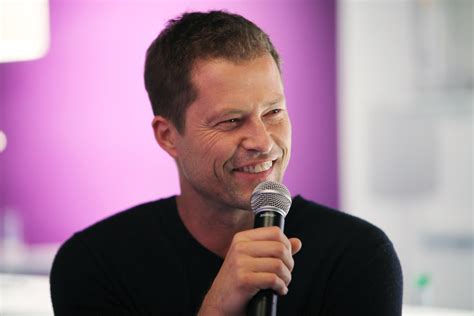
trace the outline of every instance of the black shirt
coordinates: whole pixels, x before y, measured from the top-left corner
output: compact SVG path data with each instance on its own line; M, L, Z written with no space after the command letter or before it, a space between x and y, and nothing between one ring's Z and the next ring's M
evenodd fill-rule
M219 270L223 260L197 242L187 230L178 215L175 196L141 205L109 217L74 235L61 247L55 259L51 273L51 294L55 315L196 315L203 299ZM288 237L299 237L302 241L303 249L294 256L295 264L288 294L278 299L278 315L378 315L382 316L401 315L402 297L402 273L397 256L390 241L380 229L358 218L308 201L297 195L286 218L285 233Z

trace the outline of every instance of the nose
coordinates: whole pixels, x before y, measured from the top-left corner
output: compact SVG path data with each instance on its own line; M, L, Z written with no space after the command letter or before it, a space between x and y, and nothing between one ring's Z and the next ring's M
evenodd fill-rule
M261 153L270 153L274 145L274 141L271 135L266 126L262 120L252 120L247 122L246 127L244 130L244 135L242 140L241 145L245 150Z

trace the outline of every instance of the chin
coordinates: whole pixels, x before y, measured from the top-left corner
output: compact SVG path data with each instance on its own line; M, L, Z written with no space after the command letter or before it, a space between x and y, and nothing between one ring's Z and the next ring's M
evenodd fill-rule
M233 208L237 208L243 210L251 211L251 204L250 202L252 190L248 192L242 193L240 194L238 193L232 197L230 197L231 203L229 203Z

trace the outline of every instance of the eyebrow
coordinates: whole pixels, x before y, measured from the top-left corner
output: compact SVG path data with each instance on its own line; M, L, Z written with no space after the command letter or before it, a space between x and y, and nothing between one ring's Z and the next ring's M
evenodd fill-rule
M279 95L278 97L271 101L264 104L264 106L272 106L285 101L285 97L283 95Z

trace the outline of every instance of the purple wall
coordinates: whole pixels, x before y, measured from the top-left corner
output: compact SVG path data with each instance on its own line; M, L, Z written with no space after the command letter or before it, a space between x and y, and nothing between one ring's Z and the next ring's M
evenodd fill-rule
M293 195L298 193L336 208L338 199L337 185L335 53L335 1L208 1L188 5L183 1L54 1L50 2L51 20L51 47L47 56L40 60L20 63L0 64L0 129L6 133L9 142L6 151L0 154L0 210L16 209L24 223L25 240L30 243L62 241L78 230L104 217L130 206L178 192L177 172L173 162L155 143L151 127L152 113L143 84L142 74L145 50L169 19L187 10L226 9L243 15L255 22L271 35L284 60L283 68L287 99L293 124L293 154L285 181Z

